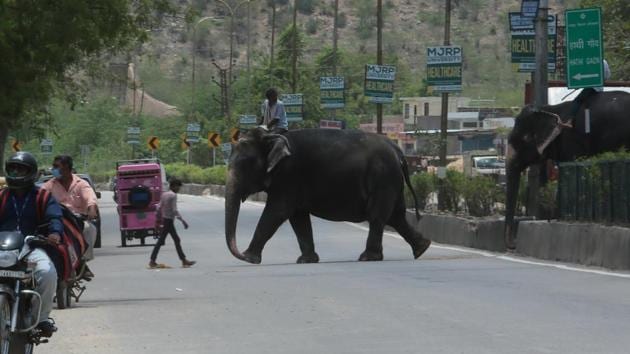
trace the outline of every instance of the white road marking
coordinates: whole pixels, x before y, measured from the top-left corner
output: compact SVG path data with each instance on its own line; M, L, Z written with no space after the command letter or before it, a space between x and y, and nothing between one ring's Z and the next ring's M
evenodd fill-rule
M571 266L564 264L536 261L532 261L521 258L510 256L500 253L495 253L487 251L476 250L463 247L453 246L446 246L433 242L431 246L440 249L479 255L484 257L493 258L509 262L554 268L562 270L578 272L601 275L630 279L630 273L617 272L579 267L575 266ZM368 232L369 228L361 225L349 222L344 223L348 225L362 230ZM401 236L397 234L389 232L384 232L384 235L402 240L403 240ZM266 204L260 202L246 201L246 203L262 207ZM222 200L225 198L217 197L210 197L213 199Z
M548 267L564 270L594 274L610 276L630 279L630 274L625 273L584 268L562 264L527 260L511 256L507 256L503 254L484 251L475 250L463 247L438 245L433 242L430 247L479 255L490 258L493 258L509 262ZM346 224L365 231L369 231L369 228L364 226L348 222ZM389 232L384 232L384 235L403 240L400 235Z

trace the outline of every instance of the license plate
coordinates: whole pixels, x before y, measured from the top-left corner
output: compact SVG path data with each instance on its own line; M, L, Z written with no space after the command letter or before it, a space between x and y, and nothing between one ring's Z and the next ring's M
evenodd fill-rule
M20 271L0 270L0 277L17 278L25 278L25 272L21 271Z

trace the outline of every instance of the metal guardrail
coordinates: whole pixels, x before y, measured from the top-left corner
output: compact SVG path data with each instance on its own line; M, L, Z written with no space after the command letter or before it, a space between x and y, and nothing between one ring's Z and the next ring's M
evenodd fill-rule
M630 224L630 160L606 160L608 161L560 163L560 175L558 187L558 202L560 219L620 224Z

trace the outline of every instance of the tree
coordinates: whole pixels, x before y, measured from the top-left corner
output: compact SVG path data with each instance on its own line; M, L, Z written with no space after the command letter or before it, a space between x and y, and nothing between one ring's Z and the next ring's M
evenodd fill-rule
M105 51L114 53L146 39L148 35L146 30L152 28L163 15L172 11L168 0L65 0L49 1L27 0L5 0L0 3L0 51L2 55L0 62L0 160L1 167L9 131L30 126L45 109L51 97L60 90L67 90L74 81L68 71L80 69L87 60L96 58Z

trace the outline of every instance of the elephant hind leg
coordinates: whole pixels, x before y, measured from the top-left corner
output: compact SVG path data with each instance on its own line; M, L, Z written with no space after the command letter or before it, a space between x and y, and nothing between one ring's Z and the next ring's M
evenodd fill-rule
M429 247L432 241L426 238L418 231L410 225L406 219L406 212L404 207L397 209L392 215L388 224L394 228L403 238L411 246L415 259L419 258Z
M297 237L298 242L302 255L297 259L297 263L315 263L319 262L319 257L314 248L312 226L309 213L305 212L299 212L289 218L290 223Z

